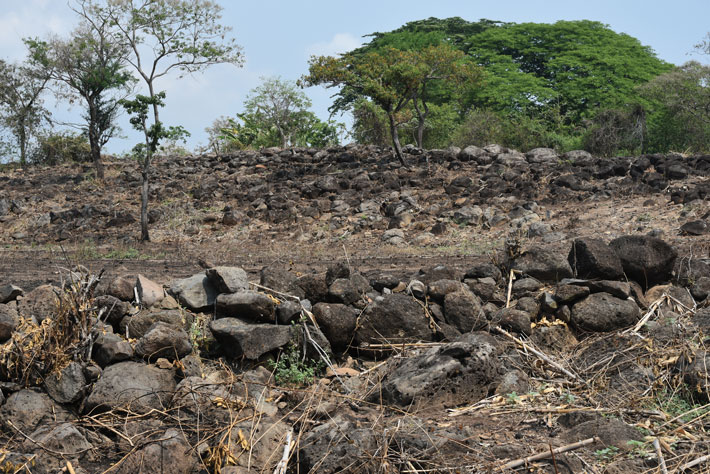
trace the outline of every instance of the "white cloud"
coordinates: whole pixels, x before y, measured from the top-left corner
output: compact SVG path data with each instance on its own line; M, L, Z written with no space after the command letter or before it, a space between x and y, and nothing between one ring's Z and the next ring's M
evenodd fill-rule
M361 39L349 33L336 33L329 42L321 42L313 44L307 47L306 51L308 56L315 55L317 56L322 55L332 56L342 54L358 47L362 45L363 43Z

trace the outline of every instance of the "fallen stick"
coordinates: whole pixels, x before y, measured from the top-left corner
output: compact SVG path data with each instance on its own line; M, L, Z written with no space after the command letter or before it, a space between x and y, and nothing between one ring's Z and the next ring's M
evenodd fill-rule
M288 466L288 461L290 454L292 448L295 443L292 440L293 431L291 429L287 434L282 458L279 462L275 469L273 474L285 474L286 470Z
M562 366L550 358L550 357L521 340L513 336L506 331L499 327L495 327L494 330L506 337L515 342L526 350L532 353L562 373L570 378L586 385L586 382L577 375Z
M503 471L507 469L513 469L534 461L545 459L551 456L574 450L594 443L600 440L596 437L594 437L550 450L546 450L540 453L525 458L521 458L507 463L500 467L499 470Z
M662 474L668 474L668 472L664 457L663 456L659 440L658 438L655 438L653 442L653 446L656 452L656 454L658 458L659 465Z
M708 460L710 460L710 455L704 455L694 460L682 465L678 468L678 471L683 471L690 468L694 467Z

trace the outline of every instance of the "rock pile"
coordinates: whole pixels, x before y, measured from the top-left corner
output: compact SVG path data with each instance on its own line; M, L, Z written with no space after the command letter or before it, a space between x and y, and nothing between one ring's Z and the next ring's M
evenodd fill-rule
M26 292L10 283L0 288L0 433L7 438L0 463L31 464L33 472L55 472L70 463L75 472L91 472L114 464L116 472L272 472L280 460L287 437L296 432L300 441L288 461L303 472L371 472L375 459L366 455L381 445L373 429L391 430L398 410L452 408L474 404L494 394L527 393L531 383L514 344L534 344L542 351L562 355L596 333L613 333L617 344L631 344L623 331L658 309L696 311L696 298L707 298L710 269L680 270L675 250L659 238L633 235L607 242L587 238L574 240L567 254L536 246L489 263L463 269L434 264L408 276L379 270L363 274L343 263L331 265L326 272L297 274L277 265L264 267L256 284L242 268L217 266L162 287L142 275L121 275L87 288L71 315L89 315L67 342L58 342L51 372L28 361L33 376L20 380L14 377L19 361L10 355L33 334L52 334L68 290L45 285ZM398 421L397 437L433 459L438 451L455 457L471 450L471 428L430 426L422 430L424 419L414 416ZM327 365L328 378L320 381L321 399L314 408L303 392L282 385L266 367L279 367L273 360L295 350L300 360ZM710 388L705 352L699 352L681 374L698 396L707 398ZM610 353L596 344L576 355L579 367L593 367ZM495 158L512 163L548 163L550 154L538 153ZM647 381L647 374L633 372L608 390L628 389L629 380ZM458 156L487 161L490 154L466 148ZM399 406L380 420L373 406ZM710 326L701 310L693 323L702 329ZM374 359L386 361L363 371L354 368ZM693 291L669 283L683 278ZM86 281L87 275L75 272L70 278ZM408 356L389 357L408 347ZM319 188L336 186L324 181Z

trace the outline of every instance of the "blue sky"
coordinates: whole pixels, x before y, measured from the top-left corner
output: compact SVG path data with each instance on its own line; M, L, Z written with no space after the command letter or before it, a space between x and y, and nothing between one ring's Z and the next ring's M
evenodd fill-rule
M691 59L709 62L710 58L693 54L693 46L710 31L710 0L678 0L674 2L655 0L497 0L458 0L369 0L233 1L222 0L223 23L233 28L233 36L244 49L246 62L243 68L226 65L215 66L202 74L184 78L169 77L156 85L167 92L167 104L161 117L168 125L182 125L193 134L188 144L191 148L206 142L204 130L218 116L232 116L241 111L243 101L249 91L260 83L260 77L275 76L295 80L306 72L308 57L313 54L334 54L352 49L365 41L362 36L377 31L390 31L410 21L431 17L445 18L457 15L472 22L482 18L512 22L554 22L560 20L595 20L607 24L615 31L627 33L654 49L659 57L674 64L681 64ZM24 57L23 36L67 35L75 24L75 18L64 0L0 0L0 58L19 61ZM314 103L313 109L322 118L327 118L331 92L322 88L310 88L305 91ZM106 150L115 153L130 149L138 140L124 116L119 119L126 138L111 141ZM77 119L80 110L59 102L52 112L61 120Z

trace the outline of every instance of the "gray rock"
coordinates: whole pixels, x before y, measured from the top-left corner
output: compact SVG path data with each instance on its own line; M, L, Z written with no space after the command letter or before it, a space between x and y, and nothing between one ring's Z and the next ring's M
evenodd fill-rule
M29 319L33 319L39 323L48 318L52 317L56 314L58 302L57 294L61 290L51 285L42 285L27 293L24 297L18 304L18 310L19 316Z
M23 295L25 293L21 288L11 284L7 284L0 287L0 304L5 304L11 301L13 301L19 296Z
M165 296L163 287L144 276L139 274L136 279L135 286L141 303L143 307L150 307L158 303L163 300Z
M177 326L163 322L155 322L148 330L138 341L135 347L135 354L148 360L155 360L162 357L171 360L177 360L191 353L192 347L187 334L183 329Z
M82 366L78 363L72 361L69 365L58 372L54 372L47 377L44 382L45 388L49 396L55 401L62 404L68 404L77 402L83 396L87 383Z
M484 301L488 301L495 298L494 297L497 287L496 281L493 278L488 277L484 278L478 278L474 279L468 278L463 281L473 293Z
M431 341L434 337L424 310L411 296L400 294L391 294L379 297L367 307L360 317L360 323L356 331L356 340L360 345L371 343L396 343L423 341Z
M132 316L127 317L123 319L120 326L122 334L134 339L138 339L144 336L151 326L158 322L162 322L186 329L188 325L186 318L179 310L144 310Z
M302 308L300 303L292 300L287 300L278 305L276 309L276 313L277 319L279 324L288 324L295 320L299 318L301 313Z
M463 333L483 329L487 326L487 320L482 310L480 301L477 296L468 290L460 290L446 295L444 299L444 313L447 324L450 324Z
M51 424L43 425L29 435L31 439L26 439L23 444L23 449L30 451L37 449L37 445L42 446L45 450L62 453L68 457L73 456L77 456L87 451L93 447L92 445L75 425L68 422L57 424Z
M495 265L491 263L483 263L470 268L466 271L464 277L467 278L491 278L497 282L502 276L500 269Z
M130 343L114 333L107 333L99 336L94 343L92 355L93 360L102 367L129 359L133 356L134 352Z
M623 270L620 259L608 245L602 239L586 238L574 239L573 244L568 256L569 263L576 275L580 278L594 278L611 280L620 279L623 275Z
M522 278L524 279L514 280L512 288L512 294L517 297L526 296L533 294L540 290L544 285L538 280L534 278Z
M396 229L389 229L385 231L382 238L383 242L389 245L398 246L403 246L407 244L404 238L404 231L401 229L394 228Z
M515 260L513 264L514 268L530 276L539 280L556 282L566 278L572 277L572 270L566 258L553 250L540 247L532 247Z
M595 293L605 292L611 294L611 295L621 299L625 299L632 295L630 283L621 281L600 280L602 281L590 281L584 284L590 288L590 292Z
M106 294L127 302L134 301L135 297L134 290L134 286L137 278L133 275L122 275L116 277L109 282L107 287L104 292Z
M0 344L11 338L13 332L17 326L18 322L18 316L14 305L6 304L0 304Z
M697 300L701 301L706 299L710 293L710 277L703 276L697 279L693 284L690 290L693 297Z
M706 222L702 220L696 220L687 222L680 227L680 232L686 235L698 236L706 234L708 231L708 227Z
M289 294L302 299L305 298L305 294L298 284L298 279L296 275L280 264L275 264L261 268L260 275L260 285L273 290Z
M287 345L291 338L290 328L286 326L281 326L270 324L253 324L234 318L222 318L210 322L209 327L227 356L235 358L244 357L250 360L256 360L264 354Z
M406 290L407 294L411 295L418 299L422 300L426 298L427 294L427 286L422 282L418 280L411 280L407 286L406 285Z
M558 305L563 305L570 304L589 295L590 291L588 287L575 285L559 285L554 292L554 299Z
M353 340L356 323L359 312L353 308L345 305L339 304L317 303L313 308L313 313L319 326L330 343L333 349L338 351L342 351L346 350Z
M419 406L434 402L446 405L456 405L474 403L487 396L491 385L498 382L500 375L500 357L501 349L497 341L488 333L476 332L463 335L457 341L427 350L420 355L406 359L391 372L384 377L382 384L382 397L388 402L407 407L413 404Z
M101 319L111 324L118 324L123 318L131 313L132 307L130 303L121 300L111 295L103 295L95 298L94 301L94 305L101 314Z
M302 441L299 445L298 458L300 472L317 472L323 474L346 474L373 473L379 470L379 463L372 458L371 454L377 451L377 441L369 427L362 426L363 420L352 419L343 414L339 413L326 422L311 429L303 436Z
M636 323L640 316L640 309L633 300L623 300L615 297L607 293L594 293L583 300L577 303L572 307L571 322L577 327L583 330L597 332L606 332L621 328L630 326Z
M468 289L466 285L460 281L444 279L432 282L428 285L427 292L428 296L433 300L439 303L443 303L444 299L447 294Z
M0 409L0 424L6 426L8 430L15 431L7 424L7 420L12 421L15 426L26 433L31 433L41 424L57 421L67 421L72 419L71 414L66 410L56 403L47 395L31 389L23 389L10 395L7 399L5 403Z
M176 386L173 370L166 370L142 363L128 361L116 363L104 369L101 377L96 383L91 393L85 401L84 409L86 413L123 408L138 413L145 413L152 409L161 410L168 406Z
M170 428L155 441L130 453L117 468L115 472L119 474L152 473L190 474L196 471L199 462L194 449L186 440L184 435L178 428Z
M532 333L531 322L531 317L527 312L511 308L503 308L493 315L492 320L499 323L502 328L521 334L528 336Z
M615 446L623 451L630 449L628 442L632 440L639 441L643 440L643 435L635 428L625 423L620 419L616 418L597 416L593 416L592 420L575 423L566 435L566 439L587 439L593 437L599 438L599 442L592 445L592 449L599 449L603 447Z
M472 161L479 162L479 164L488 164L486 163L480 163L479 160L483 157L489 158L489 156L486 151L478 147L470 145L462 149L458 154L458 159L465 162Z
M548 148L536 148L529 151L524 155L529 163L540 163L555 164L559 161L559 157L557 153L554 149Z
M208 278L203 272L184 279L173 282L168 292L173 296L184 306L194 312L201 312L211 310L215 302L217 295L217 291Z
M266 294L250 290L242 290L235 293L221 294L217 297L217 312L219 317L239 317L261 322L276 322L276 303Z
M218 292L219 293L235 293L242 290L249 290L249 285L247 273L241 267L233 267L219 266L206 270L206 274Z
M657 238L639 235L629 235L620 237L610 242L610 246L620 258L624 271L629 278L634 280L644 287L649 287L655 284L670 280L675 261L677 257L677 253L669 244Z
M328 296L329 302L351 305L356 303L362 300L364 295L373 290L368 279L358 273L353 273L347 278L342 278L336 279L329 287Z
M456 223L463 224L479 225L483 217L483 210L478 206L465 206L461 208L456 210L455 210L452 216Z
M509 394L514 393L519 395L528 393L530 388L528 376L523 372L519 370L513 370L504 374L500 382L496 388L495 393L499 395L505 396Z

